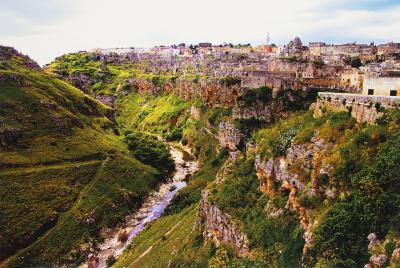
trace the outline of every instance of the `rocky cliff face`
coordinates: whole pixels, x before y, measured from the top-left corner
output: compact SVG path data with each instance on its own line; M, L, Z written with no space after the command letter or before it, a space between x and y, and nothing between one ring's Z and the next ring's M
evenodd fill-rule
M172 80L167 81L161 85L156 85L151 81L144 79L135 79L131 82L138 90L139 94L149 94L154 95L164 93L174 93L184 100L190 100L192 101L199 97L210 106L227 107L232 107L235 105L237 96L243 93L244 89L241 89L239 85L227 86L217 80L212 79L201 81L190 81L182 79Z
M202 191L202 199L201 199L198 217L196 224L197 229L200 225L200 222L204 221L205 228L203 233L204 237L208 239L212 239L217 245L224 244L229 245L234 247L239 257L248 256L250 249L249 241L245 233L242 232L240 224L236 222L227 214L223 212L216 206L211 203L209 199L209 191L206 189Z
M310 216L310 212L307 208L303 206L298 198L299 194L303 193L308 196L320 195L323 190L320 186L320 181L323 176L331 176L332 169L329 165L324 163L322 156L324 153L332 148L333 144L324 142L322 139L318 139L314 136L309 143L300 145L292 144L286 151L286 155L284 156L262 160L260 156L256 154L255 167L260 184L260 191L264 192L267 194L272 194L281 188L289 191L288 202L287 200L286 209L290 209L298 212L300 223L304 232L305 245L303 251L304 257L312 242L312 227L314 223ZM327 196L332 195L333 189L328 189L325 194ZM306 187L308 181L311 181L311 187Z
M243 93L244 89L240 89L240 85L232 85L228 86L223 84L217 79L210 79L202 81L192 81L181 79L171 79L158 83L148 79L135 77L133 76L118 83L115 94L121 94L125 93L125 90L120 90L126 87L137 90L139 94L145 94L156 95L164 93L174 93L184 100L192 101L199 97L210 106L225 107L232 107L235 105L237 96ZM97 82L102 81L107 84L111 84L113 82L105 75L104 77L96 78L92 78L85 74L72 74L65 77L67 81L84 92L90 94L90 88ZM101 96L94 96L100 101L107 105L113 105L115 97L109 94L109 97Z
M271 98L267 100L257 100L253 102L249 103L243 100L239 100L236 105L233 109L233 118L244 119L255 118L269 123L274 121L275 119L285 115L289 112L300 109L307 109L316 98L316 91L312 90L293 90L281 90L273 93Z
M228 149L230 151L237 151L240 144L243 137L243 134L236 128L232 122L228 121L221 121L219 125L218 135L221 147Z

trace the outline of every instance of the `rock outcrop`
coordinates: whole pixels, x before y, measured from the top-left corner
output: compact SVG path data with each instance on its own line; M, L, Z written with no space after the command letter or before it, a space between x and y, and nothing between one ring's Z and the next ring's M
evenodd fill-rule
M274 121L275 119L283 116L287 114L288 112L293 111L300 109L307 109L316 98L316 91L312 90L282 90L273 93L271 97L267 100L257 100L253 102L247 104L245 100L238 100L237 105L233 108L232 112L233 118L242 119L246 119L255 118L270 123Z
M303 237L305 241L305 245L303 251L303 256L305 256L312 242L312 229L313 223L310 218L310 212L301 203L298 198L298 192L306 191L305 194L309 196L320 194L322 190L320 187L319 178L323 174L329 177L332 170L330 166L323 163L321 156L325 152L331 149L333 145L330 143L325 143L323 139L318 139L314 136L309 143L300 145L292 144L286 151L286 155L284 156L262 160L260 156L256 154L255 163L255 167L260 184L260 191L270 194L280 188L289 191L288 202L285 208L299 212L299 220L304 232ZM309 172L302 174L298 172L298 168L293 167L298 166L300 162L300 170ZM310 179L312 188L307 189L305 186Z
M216 206L211 203L209 199L209 190L206 189L202 191L202 197L199 210L198 218L196 222L196 227L199 228L200 226L200 222L204 222L204 226L205 226L203 234L206 239L210 239L214 241L217 246L221 244L225 244L231 246L235 249L238 256L242 257L248 255L250 251L250 246L249 241L245 233L243 233L240 224L234 221L231 216L227 214L222 211Z
M237 129L231 121L223 121L219 123L218 130L218 135L221 147L228 149L230 151L235 151L239 149L240 148L238 148L242 140L243 136L239 129Z
M367 238L368 238L369 242L368 249L371 255L369 262L369 263L364 266L366 268L376 268L383 267L387 261L387 257L384 250L383 246L375 233L370 233Z

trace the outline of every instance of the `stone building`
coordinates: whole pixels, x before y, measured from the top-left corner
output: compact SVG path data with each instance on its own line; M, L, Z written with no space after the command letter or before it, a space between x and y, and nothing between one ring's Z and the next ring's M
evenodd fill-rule
M346 44L332 45L321 42L309 42L309 53L311 59L323 59L327 63L331 63L340 62L347 57L358 57L362 56L367 60L374 60L373 56L376 54L376 47L372 44L369 45L365 44L348 43Z
M388 55L398 53L400 53L400 43L396 43L390 42L390 43L378 45L377 48L377 54L380 55Z
M363 94L366 95L391 96L400 96L400 77L383 77L365 76L363 83Z
M356 91L361 91L363 87L363 84L365 73L355 68L350 68L352 69L345 70L341 75L341 84L344 88L348 88L353 89Z

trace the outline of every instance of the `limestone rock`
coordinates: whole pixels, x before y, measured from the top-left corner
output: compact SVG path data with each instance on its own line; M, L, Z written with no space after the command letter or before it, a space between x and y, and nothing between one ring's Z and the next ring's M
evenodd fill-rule
M232 219L232 217L222 211L215 205L210 203L209 198L209 191L206 189L202 191L202 198L200 204L199 213L197 221L197 224L201 219L205 221L204 237L208 239L212 239L217 245L224 244L232 246L236 251L238 255L242 257L248 255L250 250L250 246L249 241L245 233L243 233L240 225Z
M231 151L237 151L242 138L243 138L243 134L236 128L232 122L228 121L223 121L219 124L218 128L219 127L218 135L221 147L226 148Z

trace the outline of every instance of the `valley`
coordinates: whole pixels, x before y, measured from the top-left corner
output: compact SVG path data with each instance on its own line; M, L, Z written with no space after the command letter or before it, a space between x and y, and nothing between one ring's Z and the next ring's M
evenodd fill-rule
M134 58L134 54L94 52L80 52L62 55L42 69L29 58L8 47L0 47L0 267L315 267L395 267L400 264L399 198L400 116L397 97L380 97L376 103L363 102L372 97L355 97L338 88L315 87L298 88L293 79L259 85L254 76L239 75L238 69L253 59L242 54L226 53L219 57L207 54L192 61L178 57L174 60L159 58ZM280 58L269 65L279 69L304 64ZM329 67L317 62L307 62L321 72L326 72ZM219 60L226 68L215 67Z

